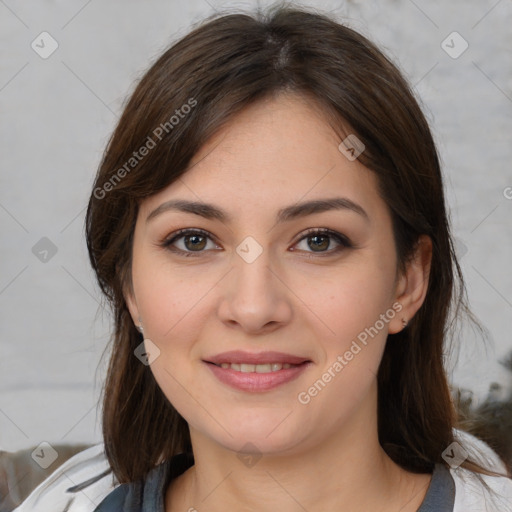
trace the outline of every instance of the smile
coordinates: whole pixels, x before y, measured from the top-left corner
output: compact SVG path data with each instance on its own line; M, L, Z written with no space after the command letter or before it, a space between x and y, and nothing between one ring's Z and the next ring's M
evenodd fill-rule
M216 364L209 362L205 363L219 382L241 391L258 392L267 391L283 385L295 379L313 363L309 361L300 364L282 363L249 364L245 363L226 363Z
M292 365L288 363L280 364L282 363L260 364L250 364L228 363L222 363L220 366L225 369L231 368L230 369L244 373L268 373L290 368L293 366L299 366L297 365Z

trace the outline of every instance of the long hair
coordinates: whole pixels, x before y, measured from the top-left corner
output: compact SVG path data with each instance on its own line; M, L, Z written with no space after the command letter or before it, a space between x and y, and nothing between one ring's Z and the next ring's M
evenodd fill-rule
M264 13L216 15L201 22L159 56L137 84L108 143L95 180L86 215L86 236L90 260L101 288L113 310L115 323L110 360L103 396L103 432L106 455L119 483L140 480L158 463L192 447L187 424L161 391L148 367L135 358L134 349L144 340L132 322L122 291L131 290L131 259L134 228L140 202L176 181L205 142L245 107L285 91L298 93L315 103L342 139L352 132L366 145L358 160L376 174L380 194L390 209L399 271L404 271L421 234L429 235L434 245L426 299L405 330L389 335L378 374L378 432L381 445L394 461L411 472L431 472L436 463L446 464L441 454L454 441L453 430L457 420L442 359L451 324L463 312L474 318L467 306L463 277L456 256L447 216L440 163L433 137L419 104L399 69L366 37L323 14L281 4ZM486 470L468 458L463 465L480 473Z

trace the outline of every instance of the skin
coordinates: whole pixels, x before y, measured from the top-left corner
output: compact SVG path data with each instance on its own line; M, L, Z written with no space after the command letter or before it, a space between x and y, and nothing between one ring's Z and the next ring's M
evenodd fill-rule
M423 500L432 475L408 473L393 462L379 445L377 433L377 372L388 334L402 330L402 317L410 321L425 299L431 258L431 240L424 236L405 274L398 275L389 208L378 194L376 176L357 160L350 161L338 149L341 140L321 115L317 104L301 96L284 94L248 107L221 130L197 153L184 177L142 203L135 228L132 266L133 290L124 294L135 325L144 324L144 333L161 351L150 367L165 396L188 422L196 464L168 486L165 498L165 511L207 510L354 511L416 511ZM202 360L217 353L237 349L253 352L272 350L308 357L313 363L296 379L270 391L255 393L235 390L218 381ZM352 341L398 301L402 308L307 405L297 399L299 393L308 390L351 345ZM277 210L301 201L345 196L364 208L370 220L351 210L331 210L276 224ZM233 220L224 222L170 209L146 221L149 214L164 202L177 198L211 203L231 214ZM192 241L179 238L172 246L197 256L180 256L159 243L178 230L186 228L203 229L213 237ZM303 233L309 228L327 228L346 236L355 246L346 249L331 237L317 242ZM240 257L235 248L249 235L261 245L262 253L251 264ZM250 441L261 458L250 467L238 457L238 451Z

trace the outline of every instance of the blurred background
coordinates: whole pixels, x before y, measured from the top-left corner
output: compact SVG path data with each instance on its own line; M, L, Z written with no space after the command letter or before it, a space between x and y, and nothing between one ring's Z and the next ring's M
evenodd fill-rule
M177 1L0 0L0 158L0 317L0 450L15 451L46 444L100 443L101 437L99 398L107 357L100 361L109 339L111 323L88 263L83 226L86 205L100 157L134 83L166 47L187 33L193 24L216 11L229 12L262 8L274 2L197 0ZM471 408L502 401L510 414L511 365L505 362L512 348L512 30L512 0L454 0L450 2L411 0L319 1L294 3L326 12L372 39L399 66L412 85L432 127L441 156L451 221L473 311L488 331L487 341L465 324L460 332L459 349L447 353L447 368L469 418ZM503 418L495 421L503 427Z

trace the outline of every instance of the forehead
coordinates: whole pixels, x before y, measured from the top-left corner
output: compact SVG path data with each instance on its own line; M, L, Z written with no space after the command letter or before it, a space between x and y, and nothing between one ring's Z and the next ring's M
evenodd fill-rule
M309 98L292 94L283 94L278 97L264 100L249 106L231 119L198 151L191 161L185 174L165 189L147 199L142 206L146 215L164 201L175 198L206 202L220 205L235 217L242 218L245 212L253 212L258 208L261 213L280 210L285 205L329 197L342 196L363 205L369 214L377 215L386 207L378 195L376 175L357 160L350 161L338 148L342 139L328 122L319 105Z

